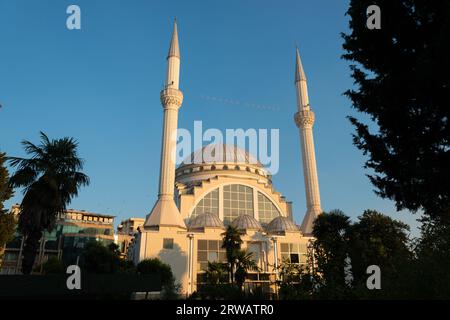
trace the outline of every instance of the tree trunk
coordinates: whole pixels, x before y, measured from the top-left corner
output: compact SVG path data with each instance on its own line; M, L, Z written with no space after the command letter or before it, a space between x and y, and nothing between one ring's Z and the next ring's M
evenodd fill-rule
M31 233L27 235L24 246L23 252L22 269L22 273L25 274L30 274L32 271L35 260L39 246L39 242L42 236L42 232L38 231Z

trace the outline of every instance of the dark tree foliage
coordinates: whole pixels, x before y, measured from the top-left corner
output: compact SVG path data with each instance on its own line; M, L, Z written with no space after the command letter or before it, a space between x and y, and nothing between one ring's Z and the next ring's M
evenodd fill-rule
M219 262L213 261L215 262L208 262L208 267L205 274L206 276L206 280L208 284L215 285L222 283L227 283L229 279L228 280L227 274L228 276L228 269L226 264Z
M114 273L120 271L120 260L118 256L108 247L99 242L95 241L88 242L83 250L81 257L81 265L82 269L89 273L96 273L100 274L109 273Z
M174 278L170 265L163 263L160 259L156 258L151 258L140 261L138 265L137 264L137 269L138 273L145 274L157 274L161 276L161 284L164 286L168 285L173 282Z
M351 223L349 217L339 210L335 210L328 213L324 213L318 216L313 227L313 236L316 238L313 245L314 249L314 254L317 265L314 276L321 275L317 278L320 288L319 297L329 299L340 299L348 297L349 293L349 289L346 284L345 279L345 261L349 252L348 233Z
M365 297L402 298L407 297L411 287L407 288L405 284L411 282L410 272L413 255L409 247L410 241L408 237L409 230L409 226L399 221L393 219L374 210L365 210L362 216L358 217L359 221L351 225L348 236L349 242L349 255L351 259L352 273L354 278L353 285L356 291L356 295L361 298ZM376 290L367 290L366 283L367 277L366 268L371 265L378 265L382 271L382 291Z
M8 182L9 178L9 174L7 169L5 165L6 156L5 153L0 152L0 214L2 213L6 213L7 210L5 210L3 202L11 198L13 194L13 191Z
M450 103L450 0L351 0L347 14L350 18L350 32L343 35L344 41L343 47L347 53L342 56L352 63L351 67L355 88L346 92L356 110L369 116L374 125L366 124L354 117L349 118L355 129L354 142L369 158L364 166L374 171L369 177L380 196L394 200L398 209L422 210L430 217L442 216L450 204ZM366 27L367 16L366 12L368 5L377 4L381 10L381 30L371 30Z
M228 270L231 282L233 283L235 279L234 280L236 265L236 258L241 249L241 245L243 242L241 238L242 232L236 228L230 225L222 235L223 237L222 248L226 249L226 254L228 265Z
M278 293L280 300L305 300L313 298L314 284L313 278L312 269L303 265L296 263L292 263L288 261L283 261L278 267L278 274L280 279L278 282L279 288Z
M313 291L307 287L297 288L296 294L318 299L338 299L405 298L416 297L417 287L416 283L417 271L413 254L409 246L408 226L387 216L372 210L367 210L359 217L357 222L352 223L347 215L337 209L328 213L324 213L317 218L313 228L313 233L315 237L313 257L318 267L307 270L310 277L315 283ZM382 290L369 290L365 284L369 275L365 272L370 265L378 265L381 270ZM352 281L346 279L349 264L350 262Z
M56 257L51 257L43 264L42 269L42 273L45 274L63 274L67 271L66 270L62 261Z
M176 283L176 280L171 268L170 265L163 262L157 258L151 258L140 261L137 267L137 272L143 274L156 274L160 275L161 279L162 289L161 294L161 298L171 300L177 299L181 288L180 284Z
M24 197L21 203L18 225L19 231L26 237L23 254L22 273L29 274L32 270L41 237L44 230L51 232L55 226L57 215L65 211L72 198L78 195L79 187L89 184L89 178L81 172L83 165L82 159L78 157L77 151L78 143L72 138L66 138L50 140L47 135L41 132L41 145L36 145L28 141L21 142L30 158L8 157L10 164L18 169L10 178L9 182L11 187L23 188Z
M417 298L426 299L434 298L437 299L449 299L450 295L450 223L446 223L439 221L429 219L422 224L421 231L421 237L415 247L415 252L417 256L415 267L416 272L415 276L417 287L414 293ZM446 213L450 216L450 211Z
M2 256L5 244L12 240L14 233L16 225L15 220L13 214L8 212L4 207L4 201L8 200L13 194L12 188L9 186L8 179L8 171L5 165L5 154L0 152L0 260Z
M248 275L248 271L258 271L259 269L256 261L254 260L252 252L248 252L245 250L238 250L235 255L236 267L234 278L236 283L241 289Z
M87 243L82 252L80 262L82 269L89 273L107 274L112 273L124 273L131 274L136 273L136 268L132 262L121 259L116 244L112 243L106 245L101 242L93 240Z

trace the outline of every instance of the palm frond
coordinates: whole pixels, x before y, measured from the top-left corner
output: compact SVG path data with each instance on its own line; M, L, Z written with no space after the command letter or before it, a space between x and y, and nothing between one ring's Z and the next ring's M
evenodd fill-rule
M39 157L43 157L44 153L42 148L39 146L37 146L31 142L26 140L23 140L21 143L23 146L27 154L32 155L33 158Z
M48 137L44 132L40 131L41 143L41 145L50 145L51 143L50 139Z
M31 185L35 180L37 176L37 172L30 167L25 167L23 168L18 170L11 176L9 180L9 184L12 188L21 187L27 187Z

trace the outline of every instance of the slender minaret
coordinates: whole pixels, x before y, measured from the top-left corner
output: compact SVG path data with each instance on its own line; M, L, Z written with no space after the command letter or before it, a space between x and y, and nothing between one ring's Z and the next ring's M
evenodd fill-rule
M322 213L316 164L313 134L312 130L315 118L314 112L310 110L310 107L307 88L307 82L301 61L299 52L297 47L296 52L296 60L295 83L297 94L297 101L298 111L295 115L295 122L299 129L300 133L301 145L303 168L305 187L307 210L301 226L301 231L306 235L311 235L314 220L318 215Z
M162 105L164 114L163 119L163 126L161 156L158 199L146 221L143 227L152 228L164 226L173 226L183 228L187 228L174 201L175 166L176 152L176 143L178 116L178 112L183 100L183 95L179 88L180 59L180 55L176 19L167 59L167 73L165 86L160 95Z

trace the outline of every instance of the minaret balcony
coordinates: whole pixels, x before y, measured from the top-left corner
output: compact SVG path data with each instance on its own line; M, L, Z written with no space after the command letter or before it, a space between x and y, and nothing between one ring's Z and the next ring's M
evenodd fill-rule
M297 126L302 128L305 127L312 127L314 123L315 119L315 115L313 111L309 110L302 110L295 113L294 118L295 122Z
M181 106L183 99L183 95L181 91L177 89L168 87L167 87L161 91L160 96L161 102L164 107L166 107L170 105L175 105L179 107Z

